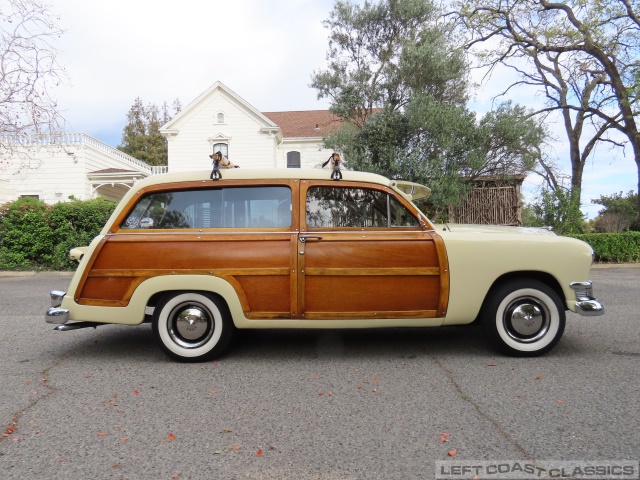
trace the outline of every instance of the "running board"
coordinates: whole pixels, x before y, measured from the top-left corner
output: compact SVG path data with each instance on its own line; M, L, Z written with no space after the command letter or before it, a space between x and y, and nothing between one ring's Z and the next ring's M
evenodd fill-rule
M74 330L91 327L95 328L102 325L105 325L105 323L87 322L75 322L73 323L62 324L55 327L54 328L55 331L69 331Z

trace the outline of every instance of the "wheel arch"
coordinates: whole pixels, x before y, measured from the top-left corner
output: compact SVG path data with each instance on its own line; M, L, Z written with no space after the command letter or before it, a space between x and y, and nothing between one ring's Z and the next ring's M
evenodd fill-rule
M174 294L190 292L212 295L219 299L224 305L234 325L238 326L245 319L244 312L237 294L233 286L223 278L211 276L195 275L177 275L173 276L160 276L151 278L141 283L136 290L130 303L131 308L138 304L140 309L147 311L146 307L156 307L162 298L169 294ZM152 315L145 314L145 321L151 321Z
M548 286L558 295L562 302L566 311L568 309L564 292L558 280L552 275L546 272L538 271L528 271L519 271L506 273L496 278L488 290L477 317L476 318L473 323L477 323L482 316L489 298L498 287L505 283L516 280L536 280Z
M227 300L221 295L215 292L207 290L181 289L168 289L154 293L148 300L146 306L155 308L161 300L163 298L169 295L171 296L186 293L196 293L208 296L212 296L221 301L228 315L232 317ZM153 315L147 314L148 315L144 315L150 319L154 316Z

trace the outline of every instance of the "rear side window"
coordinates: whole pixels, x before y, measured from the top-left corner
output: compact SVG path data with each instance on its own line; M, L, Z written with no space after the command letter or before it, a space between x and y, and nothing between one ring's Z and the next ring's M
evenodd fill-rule
M126 218L120 227L122 229L169 229L210 228L274 228L291 226L291 190L284 186L264 186L262 187L232 187L151 193L143 196Z

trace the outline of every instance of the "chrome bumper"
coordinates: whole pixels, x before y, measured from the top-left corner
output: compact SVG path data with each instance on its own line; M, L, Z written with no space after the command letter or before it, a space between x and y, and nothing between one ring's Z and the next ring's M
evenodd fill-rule
M596 299L593 296L592 281L585 281L583 282L574 282L569 285L576 292L576 313L577 313L583 316L599 316L604 314L604 306Z
M66 324L69 320L69 312L67 309L59 308L66 293L62 291L56 290L50 291L51 303L51 308L49 308L45 315L45 322L58 325L62 324Z

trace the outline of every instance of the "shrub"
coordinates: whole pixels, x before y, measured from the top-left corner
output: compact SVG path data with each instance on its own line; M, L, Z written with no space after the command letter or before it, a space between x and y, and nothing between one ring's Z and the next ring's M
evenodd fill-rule
M51 259L54 245L52 232L46 220L46 212L50 207L37 199L26 197L2 207L2 228L0 246L3 258L20 265L18 268L36 267L48 264Z
M640 262L640 232L626 232L624 233L598 233L570 235L570 236L584 241L590 244L594 250L597 262L611 262L615 263L624 262Z
M0 207L0 269L18 270L23 269L46 269L73 270L77 264L69 259L68 253L71 248L88 244L100 232L116 205L101 198L85 201L74 200L67 203L60 203L49 206L38 200L31 198L23 198Z

